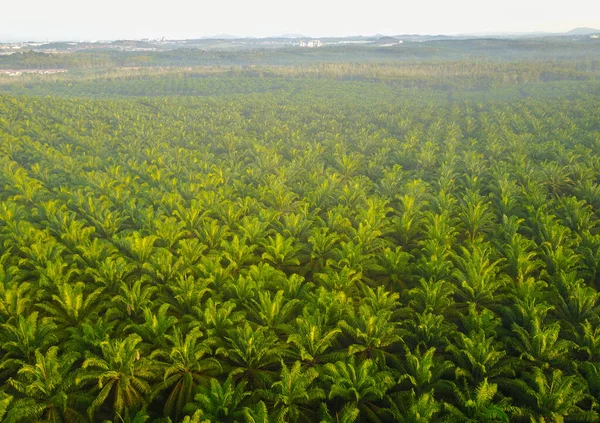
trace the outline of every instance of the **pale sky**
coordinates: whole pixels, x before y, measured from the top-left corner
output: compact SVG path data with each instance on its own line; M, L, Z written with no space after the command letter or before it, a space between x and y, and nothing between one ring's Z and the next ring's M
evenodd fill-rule
M382 34L391 35L411 33L428 34L484 33L541 31L560 32L583 26L600 28L600 0L594 0L438 0L370 0L366 1L346 0L195 0L1 0L0 5L0 40L93 40L155 38L183 39L220 34L243 36L273 36L285 34L301 34L314 37Z

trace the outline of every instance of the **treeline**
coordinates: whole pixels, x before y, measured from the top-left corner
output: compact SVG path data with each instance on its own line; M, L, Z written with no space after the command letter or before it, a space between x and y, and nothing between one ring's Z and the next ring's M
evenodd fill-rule
M26 51L0 57L0 69L46 69L50 68L91 69L117 67L160 66L301 66L334 63L346 66L350 63L363 63L366 67L373 63L437 61L468 62L490 61L503 62L528 61L572 61L588 63L593 62L594 71L598 71L598 61L600 57L600 41L589 39L546 38L537 40L511 40L489 39L415 42L408 41L397 46L383 47L360 45L327 45L321 48L311 49L292 47L271 48L249 47L240 48L233 46L212 49L194 48L182 48L160 51L121 51L113 46L105 48L90 48L74 52L62 52L58 53ZM371 74L371 69L363 69L366 75Z
M362 64L358 63L330 63L303 66L201 67L156 67L112 68L100 71L72 71L57 75L32 75L0 78L0 91L18 94L107 97L164 96L216 96L274 92L279 91L294 95L305 92L316 94L336 91L335 96L348 96L365 91L374 90L384 97L397 96L435 96L441 99L461 99L480 92L485 97L527 96L531 90L537 90L542 97L563 86L566 90L562 95L568 95L594 88L600 80L599 62L591 60L578 62L558 61L543 61L501 62L477 61ZM416 94L413 89L426 89ZM332 84L331 80L343 82Z

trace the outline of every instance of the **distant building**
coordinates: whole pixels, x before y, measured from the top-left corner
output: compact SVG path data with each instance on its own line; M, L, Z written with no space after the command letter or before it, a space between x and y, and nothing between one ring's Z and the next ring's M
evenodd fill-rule
M319 40L312 40L308 41L300 41L298 44L299 47L308 48L315 48L322 47L323 45L323 43Z
M600 37L599 35L593 34L595 35L591 35L590 38L595 39L599 39Z

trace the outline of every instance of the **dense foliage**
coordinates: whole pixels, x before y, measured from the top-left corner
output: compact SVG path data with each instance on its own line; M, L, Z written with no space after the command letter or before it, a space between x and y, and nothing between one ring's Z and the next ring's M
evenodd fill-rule
M488 76L475 77L466 89L461 75L447 76L447 86L407 87L393 71L385 78L364 68L364 81L344 81L329 75L286 76L287 71L194 78L168 75L129 79L98 79L37 85L31 95L0 94L0 380L0 419L6 423L43 421L318 422L529 422L598 421L600 386L600 91L595 77L548 82L538 78L525 85L515 80L481 92L471 89ZM186 83L206 92L172 89Z

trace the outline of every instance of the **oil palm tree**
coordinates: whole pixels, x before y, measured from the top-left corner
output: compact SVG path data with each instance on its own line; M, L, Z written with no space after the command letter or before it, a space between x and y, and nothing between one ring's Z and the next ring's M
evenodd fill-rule
M213 422L233 423L241 420L244 413L244 399L249 396L250 392L246 391L244 382L237 383L229 376L222 384L216 379L211 379L209 386L204 386L200 385L194 398L194 403L190 408L202 410L200 416L208 421Z
M410 394L409 401L403 400L395 400L391 396L388 400L390 404L389 410L395 421L402 423L428 423L436 420L436 416L442 409L441 404L437 402L432 394L425 393L417 397L416 393L412 392Z
M247 313L249 319L261 325L277 331L281 331L291 319L291 317L298 305L299 301L298 299L287 300L284 296L283 290L279 290L273 296L269 291L257 292L257 299L251 299L249 305Z
M328 363L323 366L323 378L328 384L328 399L336 400L342 414L348 413L352 410L359 410L351 413L360 421L372 421L377 422L381 421L382 406L380 401L384 398L387 392L395 383L390 373L378 369L377 363L370 359L363 360L357 363L354 357L350 357L348 362L340 361L333 363Z
M91 317L101 309L100 298L104 288L98 288L91 292L85 294L85 285L82 281L74 284L62 283L56 287L56 294L51 295L52 301L47 303L40 303L38 306L48 313L59 327L63 328L76 326L81 322Z
M27 316L21 315L13 322L0 324L0 339L2 342L0 348L5 354L3 358L5 368L18 363L33 363L35 356L35 351L39 349L43 351L57 342L58 338L55 332L56 326L52 321L46 318L38 318L39 312L33 312Z
M262 389L270 385L277 369L280 358L284 350L281 346L277 337L267 327L260 327L253 329L247 321L243 327L239 326L231 330L226 338L227 344L217 349L216 354L224 358L227 365L231 370L230 374L237 380L249 382L254 389Z
M500 265L502 258L491 262L490 255L491 245L479 242L470 244L469 248L462 247L462 255L455 257L457 267L454 273L455 280L457 281L456 289L456 295L461 299L466 302L475 304L479 307L492 304L499 300L497 293L507 282L506 277L500 273Z
M177 326L171 335L165 335L168 343L166 348L156 350L150 355L151 359L156 360L164 379L157 384L154 390L153 397L162 396L162 392L166 390L166 396L164 400L164 411L167 416L171 415L177 418L181 417L181 413L185 405L191 402L199 385L208 385L211 377L217 375L221 368L220 362L211 357L204 357L212 352L210 348L202 339L202 334L198 328L194 328L184 336Z
M82 364L82 370L76 379L77 384L91 387L95 397L87 411L90 418L95 418L112 413L119 414L131 406L144 404L151 392L150 382L156 375L154 365L140 355L140 344L142 340L138 335L130 335L126 338L106 341L101 342L102 357L89 357ZM95 382L92 386L88 382Z
M143 307L143 323L139 324L132 324L126 327L125 330L138 334L146 344L144 350L153 350L166 347L168 334L176 324L178 320L175 316L169 314L169 304L164 303L159 308L157 312L153 313L149 307Z
M357 354L362 358L373 358L378 360L382 360L387 356L392 355L389 351L390 347L401 340L401 332L396 322L391 317L391 313L381 313L377 314L368 306L363 304L360 308L358 315L354 316L346 321L341 321L340 326L344 332L352 339L352 343L348 348L348 354L353 355Z
M506 342L510 345L520 354L519 357L530 362L534 365L546 368L552 364L563 363L568 360L568 354L574 346L573 342L560 338L560 334L561 328L559 323L555 322L547 325L536 315L530 323L524 327L513 323L513 328L514 338L509 338Z
M487 378L495 378L505 375L512 375L514 372L509 360L506 360L506 351L500 350L498 342L494 336L489 336L483 331L474 331L468 335L458 332L458 341L447 348L453 354L453 360L457 367L456 371L457 375L464 378L471 383L478 383Z
M469 192L460 206L459 218L462 222L463 228L471 242L474 242L477 237L488 232L492 229L494 222L494 216L490 210L489 203L483 200L477 192Z
M443 421L448 422L474 423L485 422L509 422L512 414L519 414L518 408L510 406L510 402L507 398L497 399L498 395L498 386L488 382L487 377L483 381L478 384L474 392L471 392L468 387L466 393L455 387L455 393L457 401L456 405L445 403L444 408L448 414Z
M515 405L519 407L524 415L534 421L547 421L561 423L568 419L583 421L593 421L598 418L598 414L593 410L581 408L580 404L587 398L585 383L580 377L564 375L562 371L555 369L546 372L536 367L529 373L525 374L523 378L511 380L507 387L515 401Z
M295 244L295 239L290 237L286 238L278 232L274 237L268 237L263 247L265 251L262 255L263 260L270 262L277 266L281 267L283 270L294 266L298 266L300 262L296 256L301 247Z
M404 364L402 367L402 374L398 380L398 384L402 386L403 383L409 386L412 391L419 396L424 393L447 391L451 390L453 386L447 375L450 371L454 369L454 364L448 360L445 360L435 356L436 348L429 348L425 353L421 353L418 348L413 352L407 349Z
M319 310L313 311L305 308L301 316L297 318L295 326L289 330L290 334L288 337L287 342L295 347L294 353L297 354L302 361L312 364L319 362L327 356L326 352L331 349L334 344L336 339L342 331L339 327L333 327L329 326Z
M76 374L73 370L73 365L79 358L78 353L70 353L58 354L58 346L50 347L44 355L38 349L35 353L35 363L24 365L19 371L16 379L9 379L7 384L23 397L13 402L3 422L12 422L41 421L54 422L87 422L84 409L91 401L91 397L83 391L79 390L75 382Z
M273 403L276 410L276 415L283 416L290 422L313 421L314 409L314 405L319 400L325 398L325 393L322 388L313 385L318 376L317 370L313 368L302 368L300 361L296 361L289 369L283 362L280 379L274 383L269 390L261 391L261 394L267 399Z

